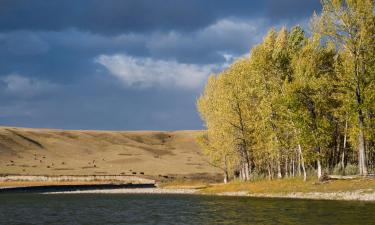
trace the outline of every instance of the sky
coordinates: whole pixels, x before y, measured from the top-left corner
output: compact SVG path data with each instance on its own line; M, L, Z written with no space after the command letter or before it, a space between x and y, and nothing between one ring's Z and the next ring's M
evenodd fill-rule
M0 125L45 128L75 129L126 130L188 130L203 129L204 125L196 109L196 101L202 92L207 77L224 69L237 58L247 56L251 47L260 42L269 28L276 27L299 25L306 27L313 12L320 9L320 0L140 0L0 0Z

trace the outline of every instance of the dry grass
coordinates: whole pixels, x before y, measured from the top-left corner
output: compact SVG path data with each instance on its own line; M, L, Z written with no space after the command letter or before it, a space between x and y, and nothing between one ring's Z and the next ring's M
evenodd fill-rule
M127 175L144 176L158 178L169 177L191 177L197 174L213 175L220 172L208 164L195 141L195 137L200 131L177 131L173 132L153 131L120 132L116 131L90 131L84 130L72 131L68 130L36 129L5 127L0 127L0 174L31 175Z
M191 180L189 179L173 179L175 180L160 183L159 186L159 187L167 189L202 189L208 187L210 184L208 180L196 179Z
M250 194L283 194L300 192L305 193L319 192L323 193L338 192L350 192L358 190L363 190L365 189L371 192L375 192L375 179L367 179L345 180L336 180L323 183L318 183L315 179L311 179L305 182L299 178L293 178L294 179L271 180L273 181L266 180L250 182L234 182L227 184L218 184L209 186L202 190L202 192L211 194L228 192L247 192Z
M61 182L53 181L8 181L4 182L0 182L0 187L22 187L41 186L55 186L74 185L93 185L106 184L110 184L113 182L109 182L89 181L65 181Z

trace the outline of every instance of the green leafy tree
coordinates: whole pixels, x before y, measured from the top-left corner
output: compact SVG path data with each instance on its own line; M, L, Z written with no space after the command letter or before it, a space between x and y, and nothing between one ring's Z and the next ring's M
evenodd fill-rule
M369 130L372 116L365 116L374 103L371 88L373 84L373 62L374 55L373 55L375 31L374 14L374 4L373 0L322 0L323 8L321 17L315 16L315 20L314 29L318 32L334 41L340 47L341 65L340 76L344 100L347 105L345 106L351 119L353 131L357 137L359 170L361 175L367 175L366 144L366 133L370 133L374 130Z

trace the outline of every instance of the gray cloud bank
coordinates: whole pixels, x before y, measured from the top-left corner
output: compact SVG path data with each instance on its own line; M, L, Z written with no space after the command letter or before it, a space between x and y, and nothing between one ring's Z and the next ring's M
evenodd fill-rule
M271 26L279 27L296 23L305 23L314 10L319 10L319 0L275 0L255 1L193 0L189 1L177 0L152 1L148 0L61 0L0 0L0 102L0 124L37 127L51 127L75 129L153 129L157 130L190 129L202 129L202 124L195 108L195 100L199 96L208 74L220 71L234 59L247 54L251 46L257 43Z

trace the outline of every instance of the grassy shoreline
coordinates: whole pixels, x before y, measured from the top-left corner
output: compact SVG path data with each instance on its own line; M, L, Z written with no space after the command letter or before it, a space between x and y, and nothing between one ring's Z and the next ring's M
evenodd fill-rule
M166 188L195 188L199 194L229 196L244 196L255 197L278 198L308 199L341 200L375 201L375 179L371 178L363 178L351 180L332 180L325 182L319 182L315 179L310 178L305 182L298 178L288 178L290 179L272 180L264 180L248 182L233 182L226 184L207 184L203 182L182 182L178 183L177 181L165 184L161 187Z
M138 189L133 192L136 194L177 194L175 193L184 194L206 195L223 196L246 196L251 197L274 198L307 199L332 200L343 200L366 201L375 202L375 178L362 178L351 180L331 180L323 183L311 178L305 182L298 178L288 178L290 179L272 180L264 180L248 182L233 182L226 184L217 184L205 182L204 180L176 180L164 183L160 183L155 190L145 189ZM30 186L57 185L89 185L108 184L108 182L0 182L0 187L21 186L25 187ZM131 190L123 189L110 190L102 190L97 193L133 193ZM89 191L88 193L96 193L96 191Z
M273 180L264 180L245 182L234 182L227 184L219 184L208 187L205 190L206 193L216 193L232 191L247 191L252 194L269 193L285 193L300 192L304 193L313 192L320 192L324 193L328 192L349 191L356 191L356 190L373 188L375 192L375 179L365 178L356 179L350 180L331 180L324 182L319 182L315 179L309 179L305 182L299 178L285 178L287 179Z

